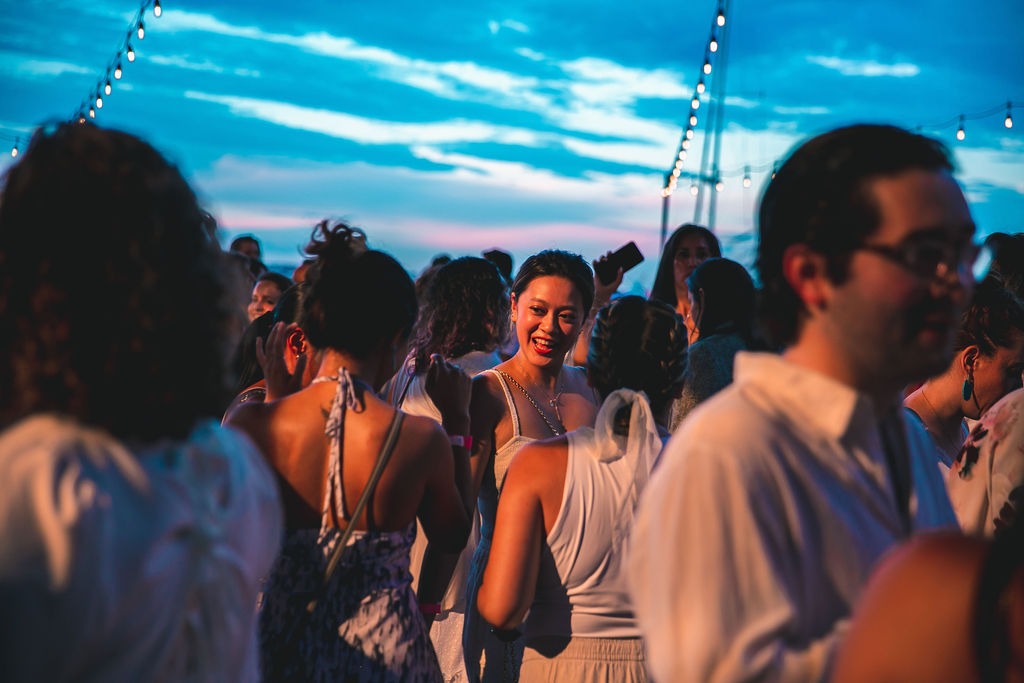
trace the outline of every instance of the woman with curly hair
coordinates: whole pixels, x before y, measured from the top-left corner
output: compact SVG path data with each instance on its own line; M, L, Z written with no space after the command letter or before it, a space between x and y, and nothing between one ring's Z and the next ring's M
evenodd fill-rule
M510 465L498 508L494 539L478 598L479 611L489 622L499 629L522 628L525 644L520 680L646 681L642 643L625 584L624 549L635 508L669 433L666 427L670 402L681 387L687 343L684 324L667 305L627 295L598 313L588 355L588 378L603 400L593 428L582 427L561 436L523 446Z
M471 377L502 362L497 350L503 341L508 327L509 303L507 288L496 266L483 258L463 257L440 266L424 292L419 315L405 365L388 383L382 392L394 406L409 414L425 416L441 422L441 414L427 391L426 380L431 357L437 354L460 367ZM431 635L445 680L466 680L462 643L462 633L465 610L465 584L469 563L475 548L479 527L474 514L474 527L466 546L457 558L426 551L428 545L421 529L412 548L411 565L414 586L417 590L427 623L433 620ZM425 580L421 582L421 565Z
M134 136L85 124L66 124L35 133L25 154L8 171L0 205L0 480L5 490L0 499L0 666L4 681L141 680L250 681L257 677L254 601L278 548L281 530L279 497L272 474L249 440L216 423L226 396L226 339L233 320L219 258L194 195L181 174L152 147Z
M265 680L353 681L441 681L440 670L410 584L409 555L418 519L431 542L450 553L462 549L468 534L473 501L469 494L468 435L469 377L441 359L434 357L427 371L426 387L441 412L443 427L431 419L404 415L374 393L398 369L417 312L413 283L401 265L386 253L366 248L362 233L341 223L331 226L325 221L316 228L306 251L318 260L309 272L301 322L308 348L293 372L302 373L308 363L317 369L309 386L269 403L245 402L228 415L227 423L245 430L261 448L276 471L284 496L286 533L283 550L269 575L260 616L261 663ZM278 359L294 325L278 323L267 340L266 358ZM461 440L454 454L445 430Z

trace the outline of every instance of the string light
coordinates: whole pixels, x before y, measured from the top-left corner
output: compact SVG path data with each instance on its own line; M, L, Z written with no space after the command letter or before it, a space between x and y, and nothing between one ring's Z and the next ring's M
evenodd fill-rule
M1010 130L1013 126L1012 115L1012 104L1009 100L1006 105L1006 114L1004 122L1004 127Z
M96 110L92 107L91 106L88 113L89 117L94 119L96 115Z
M721 192L724 188L724 183L722 180L718 180L715 185L715 188L717 192Z
M744 175L742 180L742 184L744 188L748 188L752 186L752 181L750 175L750 167L748 164L744 169Z
M964 117L962 114L959 118L959 124L958 129L956 132L956 140L962 141L966 138L964 127Z
M97 109L101 109L103 106L103 101L102 97L97 94L96 97L95 101L95 105Z
M111 94L112 90L112 86L110 81L109 78L108 78L105 84L104 89L104 94L109 96Z
M115 80L120 80L122 76L123 71L121 63L119 59L117 65L114 70L113 73Z
M718 10L712 22L700 72L691 101L688 123L680 142L676 157L673 161L673 170L666 175L666 184L663 188L662 197L668 197L675 188L675 184L672 180L676 172L680 172L682 162L686 157L686 153L695 134L695 129L698 122L696 112L700 107L700 96L706 92L707 87L704 79L712 73L712 67L711 56L719 51L720 45L717 33L718 27L724 26L725 20L723 0L719 0ZM697 186L693 185L691 189L692 194L697 194Z
M127 44L126 55L129 62L134 62L136 57L135 52L130 42Z
M19 153L18 144L18 140L16 139L10 153L11 157L13 158L17 157Z
M159 0L155 0L153 8L153 13L155 17L159 18L162 14L162 8Z
M692 183L690 187L690 193L693 197L697 195L699 191L698 187L696 183Z
M137 29L137 35L139 40L143 40L145 35L145 31L144 22L140 19Z

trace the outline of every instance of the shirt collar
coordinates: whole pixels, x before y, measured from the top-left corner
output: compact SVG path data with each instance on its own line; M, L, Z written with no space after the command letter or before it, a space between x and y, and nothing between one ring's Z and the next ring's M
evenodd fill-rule
M734 372L736 384L750 387L769 396L773 404L796 419L812 425L818 430L836 439L878 421L873 401L869 397L842 383L815 371L793 363L774 353L741 351L737 353Z

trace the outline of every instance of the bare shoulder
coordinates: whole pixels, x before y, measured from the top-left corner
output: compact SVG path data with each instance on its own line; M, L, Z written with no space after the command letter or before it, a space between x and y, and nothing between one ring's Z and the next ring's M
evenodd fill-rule
M475 423L481 417L492 416L495 421L505 413L505 403L504 392L497 378L493 373L484 372L473 377L470 406L471 415Z
M568 443L565 435L531 443L522 447L515 455L510 463L505 486L524 487L540 492L547 488L550 482L564 480L568 451Z

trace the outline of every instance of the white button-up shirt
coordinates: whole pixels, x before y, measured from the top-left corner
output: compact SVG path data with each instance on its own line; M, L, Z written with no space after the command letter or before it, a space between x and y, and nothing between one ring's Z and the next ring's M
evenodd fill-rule
M824 680L844 624L873 566L883 553L906 534L903 519L895 501L873 401L845 385L767 353L740 353L736 358L735 383L696 409L670 440L642 500L630 548L630 583L634 606L647 647L648 664L653 677L660 682L805 681ZM933 447L921 427L906 422L912 487L909 504L911 528L954 527L956 522L935 462Z

